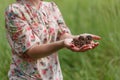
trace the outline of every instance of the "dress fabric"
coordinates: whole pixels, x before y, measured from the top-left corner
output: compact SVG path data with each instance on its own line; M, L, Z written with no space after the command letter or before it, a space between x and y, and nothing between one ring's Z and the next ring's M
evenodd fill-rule
M12 59L9 72L8 73L9 80L63 80L62 74L60 66L57 52L56 52L49 56L36 60L36 61L31 58L26 54L25 53L27 50L33 47L33 45L37 44L42 45L40 44L45 44L57 41L60 37L62 35L65 33L70 33L70 31L67 26L66 26L61 14L57 6L54 2L49 2L41 1L38 8L36 8L30 4L27 0L17 0L16 2L8 6L5 12L5 25L7 36L8 41L10 45L12 53Z

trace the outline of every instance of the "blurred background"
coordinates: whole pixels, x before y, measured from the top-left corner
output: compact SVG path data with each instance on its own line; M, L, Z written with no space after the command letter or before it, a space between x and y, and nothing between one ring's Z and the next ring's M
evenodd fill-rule
M64 78L64 80L120 80L120 33L120 0L52 0L53 1L58 5L63 15L65 21L68 26L73 34L90 33L94 34L99 35L103 38L102 39L99 46L93 50L86 52L82 53L78 53L72 52L68 50L64 49L60 51L59 52L60 60ZM0 80L8 80L7 76L7 72L8 72L11 59L11 54L10 47L7 41L5 33L4 16L4 9L10 4L16 1L12 0L0 0ZM52 1L51 0L47 0L50 1Z

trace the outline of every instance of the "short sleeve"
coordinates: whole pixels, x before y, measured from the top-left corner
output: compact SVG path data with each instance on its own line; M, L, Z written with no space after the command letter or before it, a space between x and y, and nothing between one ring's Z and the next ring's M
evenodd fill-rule
M26 20L22 17L20 13L18 13L17 8L15 11L15 8L11 6L10 6L6 9L5 14L5 23L6 27L4 28L6 28L7 36L9 43L13 51L16 51L14 52L21 56L24 52L28 50L29 48L35 44L40 42L40 40L33 32Z
M61 13L57 5L53 2L50 3L52 3L52 7L54 15L54 17L56 20L59 27L59 34L61 35L65 33L67 33L71 34L70 30L66 25L63 18Z

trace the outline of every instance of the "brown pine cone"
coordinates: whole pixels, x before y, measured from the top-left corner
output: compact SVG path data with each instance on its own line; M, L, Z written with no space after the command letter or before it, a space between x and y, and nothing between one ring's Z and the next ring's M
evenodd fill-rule
M92 40L92 36L88 35L87 37L86 35L86 44L90 44L90 43Z
M73 39L72 43L77 47L79 48L86 44L90 44L91 40L92 42L92 37L89 35L85 37L84 36L80 36L76 39Z

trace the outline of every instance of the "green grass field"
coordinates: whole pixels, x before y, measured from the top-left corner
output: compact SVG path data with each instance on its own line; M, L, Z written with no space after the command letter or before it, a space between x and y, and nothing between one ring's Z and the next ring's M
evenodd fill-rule
M120 51L120 32L120 4L119 6L120 0L54 0L58 5L63 15L67 25L68 25L70 29L73 34L90 33L100 35L102 38L101 42L100 40L100 45L96 49L83 53L76 53L65 49L60 51L59 53L62 70L63 72L64 80L120 80ZM5 7L6 7L13 2L15 1L13 0L0 0L0 47L0 80L8 80L7 76L7 72L8 72L11 59L11 53L10 48L6 39L4 25L4 11Z

